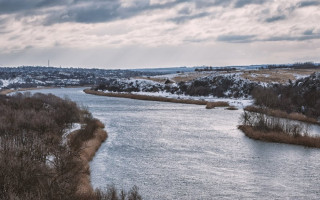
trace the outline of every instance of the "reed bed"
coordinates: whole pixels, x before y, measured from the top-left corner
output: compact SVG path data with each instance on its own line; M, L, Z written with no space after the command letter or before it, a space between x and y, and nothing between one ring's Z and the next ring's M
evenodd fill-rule
M320 148L320 137L313 137L305 135L303 136L294 136L287 134L283 132L273 132L275 131L267 132L261 131L251 126L243 125L241 125L237 127L242 131L243 131L246 136L250 138L255 140L259 140L269 142L281 143L299 145L315 148Z
M85 89L84 92L88 94L103 96L114 97L123 98L127 98L139 100L156 101L166 102L177 103L190 104L201 105L205 105L209 102L202 100L183 99L178 99L165 97L151 96L146 95L142 95L127 93L109 93L97 91L89 89Z

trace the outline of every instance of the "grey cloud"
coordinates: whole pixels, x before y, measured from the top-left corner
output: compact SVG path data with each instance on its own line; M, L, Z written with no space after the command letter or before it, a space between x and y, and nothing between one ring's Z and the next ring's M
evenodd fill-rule
M184 39L184 42L197 43L207 42L212 40L215 39L211 37L205 38L199 38L193 37L191 38L192 37Z
M269 0L236 0L235 3L234 7L236 8L240 8L250 4L263 4Z
M178 13L178 14L187 15L191 14L191 9L189 7L185 7L185 8L179 10Z
M320 39L320 34L305 35L304 33L304 35L296 36L277 36L268 38L262 41L303 41L315 39Z
M308 36L313 35L313 33L314 29L309 29L305 31L304 30L303 34Z
M40 8L53 6L60 5L66 5L68 1L60 0L22 0L0 0L0 14L4 14L21 12L23 11L32 10Z
M20 38L20 36L18 35L14 35L10 37L9 40L15 40Z
M269 23L278 21L286 19L286 16L284 15L277 15L279 16L275 16L265 19L266 20L264 21Z
M45 25L68 22L91 23L108 22L108 21L128 18L139 14L143 12L158 9L167 9L183 3L189 3L193 4L198 8L202 8L214 6L230 6L234 3L235 7L242 7L248 4L262 4L267 0L210 0L212 1L204 0L178 0L172 1L162 4L151 4L149 0L130 7L121 7L121 0L94 0L90 1L84 0L9 0L0 0L0 15L3 14L13 13L17 15L16 19L21 19L25 16L38 16L36 15L46 16L44 22L41 22ZM196 18L202 17L206 14L203 13L198 15L177 17L177 19L172 19L179 23ZM50 8L56 6L60 6L60 9L48 10L43 11L43 8ZM188 12L188 10L181 10L181 12Z
M221 35L217 37L217 41L227 42L232 43L245 43L252 42L256 36L257 35Z
M247 5L254 4L259 4L257 5L263 4L268 1L271 1L269 0L210 0L212 1L204 0L194 0L194 2L197 8L211 7L214 6L232 6L236 8L241 8Z
M46 25L54 24L55 23L72 22L89 23L93 23L104 22L112 20L119 17L121 11L119 11L120 7L121 6L119 2L115 1L116 2L107 2L102 4L96 5L89 5L84 7L80 6L76 6L69 8L69 10L56 13L55 12L48 16L45 22ZM127 12L126 15L129 15L129 12Z
M256 4L261 5L272 0L176 0L161 4L151 4L148 0L141 2L129 7L123 7L120 0L90 0L92 1L84 0L0 0L0 14L16 14L16 19L20 20L27 16L42 16L42 20L44 16L44 21L38 22L47 25L67 22L90 23L97 23L129 18L138 15L143 12L159 9L164 9L171 8L179 4L188 3L194 5L198 9L216 6L227 6L237 8L241 8L250 4ZM183 15L169 20L179 23L181 23L197 18L208 16L209 14L204 12L194 15L190 15L191 11L186 8L177 13ZM267 22L272 22L285 19L285 15L276 15L275 17L271 17L264 20ZM319 1L303 1L298 5L302 7L314 5L319 5ZM56 6L56 9L48 9L44 10L44 8L51 8Z
M303 1L299 3L298 6L301 7L315 6L319 6L320 5L320 1Z
M212 1L204 0L195 0L194 2L196 6L196 8L203 8L217 6L230 6L232 2L232 0L216 0Z
M122 7L120 0L114 0L104 1L100 0L90 1L77 0L70 6L65 7L65 9L61 9L61 11L55 11L48 14L44 22L45 25L49 25L57 23L70 22L89 23L93 23L106 22L118 19L124 19L132 17L137 15L143 12L152 10L169 8L181 3L188 1L186 0L177 0L173 2L169 2L164 4L150 4L150 2L143 3L139 4L129 7ZM85 3L85 6L81 5L76 4L80 2Z
M203 12L198 14L192 15L185 15L169 19L169 21L172 21L178 24L185 23L187 21L189 21L193 19L201 18L205 17L210 16L210 13L207 12Z
M7 18L3 18L1 19L0 17L0 27L5 24L8 24L6 23L10 20Z

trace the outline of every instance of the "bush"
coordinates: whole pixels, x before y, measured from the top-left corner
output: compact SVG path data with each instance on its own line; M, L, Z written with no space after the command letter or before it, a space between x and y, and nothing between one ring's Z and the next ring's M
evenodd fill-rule
M52 95L36 94L34 95L28 94L19 94L12 96L0 96L0 199L62 199L70 200L83 199L99 199L100 196L105 196L105 199L110 199L108 195L102 192L98 193L79 193L79 185L83 182L83 177L89 175L89 169L87 163L83 159L83 149L80 148L84 141L87 141L94 137L96 130L105 126L93 117L88 111L80 109L75 103L67 99L62 99ZM62 142L62 136L65 131L72 123L83 123L83 128L78 133L73 135L73 140L70 140L71 146L64 145ZM96 134L97 139L100 143L106 139L106 132L100 130ZM139 197L135 191L128 193L128 197L132 196ZM86 186L92 187L88 183ZM98 145L94 150L98 149Z

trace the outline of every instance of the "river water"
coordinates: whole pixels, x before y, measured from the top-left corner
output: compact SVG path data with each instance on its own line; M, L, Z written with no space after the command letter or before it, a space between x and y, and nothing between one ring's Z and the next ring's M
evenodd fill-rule
M146 199L320 199L320 150L291 145L260 142L249 139L237 128L242 110L230 111L222 108L207 110L204 106L145 101L88 95L82 92L82 88L72 88L70 89L50 89L37 91L44 93L51 93L63 97L67 96L81 105L88 107L95 117L101 120L106 126L110 138L103 144L90 164L92 184L94 188L105 188L109 183L128 190L134 185L138 185L140 194Z

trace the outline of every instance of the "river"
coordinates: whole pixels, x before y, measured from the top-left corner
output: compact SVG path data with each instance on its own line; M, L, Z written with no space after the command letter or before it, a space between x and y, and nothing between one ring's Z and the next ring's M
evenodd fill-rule
M101 120L106 126L110 138L103 144L90 164L92 184L94 188L105 188L109 183L128 190L134 185L138 185L140 194L146 199L319 199L320 193L319 187L320 183L320 150L291 145L260 142L249 139L237 128L242 110L231 111L221 108L208 110L201 106L136 100L88 95L82 92L82 88L70 88L68 89L48 89L31 92L52 93L61 97L67 96L81 105L88 107L95 117Z

